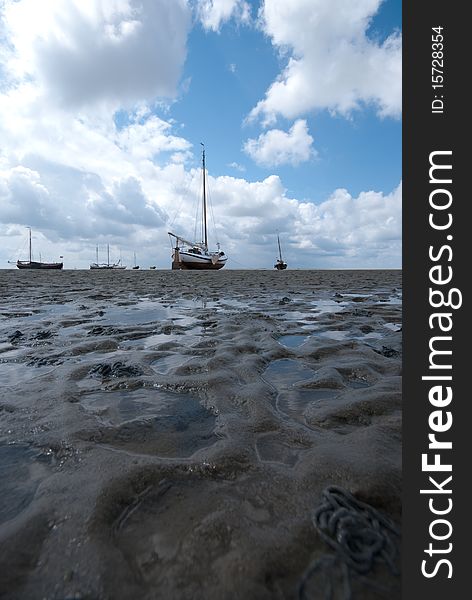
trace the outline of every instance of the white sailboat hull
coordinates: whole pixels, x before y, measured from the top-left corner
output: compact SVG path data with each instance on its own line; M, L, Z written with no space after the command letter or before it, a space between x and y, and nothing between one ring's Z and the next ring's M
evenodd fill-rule
M207 228L206 178L205 159L205 150L202 142L203 149L202 154L202 172L203 186L202 209L202 239L200 242L187 240L171 232L168 232L170 237L174 239L172 258L172 269L191 270L219 270L225 266L227 259L226 255L220 249L219 243L217 243L218 251L209 251Z
M221 256L217 253L204 255L205 254L198 255L180 250L179 253L179 269L202 270L217 270L222 268L226 265L227 256Z
M107 243L107 263L98 263L98 244L96 250L96 262L90 264L90 269L97 270L95 269L106 270L121 270L126 269L126 265L121 265L121 259L116 263L110 263L110 257L109 246Z
M121 270L126 269L126 266L114 264L113 265L92 263L90 266L90 269L97 269L114 270L119 269Z

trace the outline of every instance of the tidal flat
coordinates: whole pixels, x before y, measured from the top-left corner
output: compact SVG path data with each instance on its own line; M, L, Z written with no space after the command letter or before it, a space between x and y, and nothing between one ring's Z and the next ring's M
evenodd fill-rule
M401 419L402 293L401 270L329 271L304 270L270 271L67 271L49 272L0 270L0 595L1 599L177 600L268 599L342 599L400 598L399 539L393 528L388 535L389 560L366 535L362 538L374 560L362 570L336 548L336 534L320 534L314 515L331 485L343 489L398 528L401 524Z

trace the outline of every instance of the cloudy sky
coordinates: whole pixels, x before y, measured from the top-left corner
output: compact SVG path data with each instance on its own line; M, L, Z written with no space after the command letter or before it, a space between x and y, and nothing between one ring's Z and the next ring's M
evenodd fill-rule
M97 243L105 260L106 245L110 243L111 257L132 265L134 252L141 267L170 268L169 230L193 239L200 184L201 141L206 145L210 203L210 247L219 242L229 258L227 268L273 268L279 231L288 268L401 268L401 0L151 0L0 0L0 268L15 268L7 262L26 257L27 226L32 227L34 257L52 261L63 255L66 268L86 268L94 261Z

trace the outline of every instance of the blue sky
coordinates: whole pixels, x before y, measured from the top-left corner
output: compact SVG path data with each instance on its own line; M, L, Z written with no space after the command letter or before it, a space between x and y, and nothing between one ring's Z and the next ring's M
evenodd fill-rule
M185 236L193 235L201 140L206 144L210 191L217 229L210 233L210 242L218 240L229 257L228 268L273 268L276 231L280 231L290 268L400 268L401 260L401 3L397 0L291 0L174 0L94 0L63 3L6 0L0 9L0 223L0 265L6 269L24 245L26 226L32 226L35 248L50 260L63 254L66 268L86 268L95 257L95 246L108 244L130 264L135 250L142 265L170 266L167 232L170 228Z
M185 123L185 136L193 140L204 140L208 147L210 166L215 175L238 174L227 165L236 162L245 168L245 176L253 181L266 177L274 171L269 167L262 168L241 151L245 139L259 135L258 124L244 125L246 117L279 73L286 60L278 57L269 39L259 30L245 26L235 27L231 22L222 26L220 32L206 31L201 24L193 29L188 40L189 53L182 77L192 78L189 91L171 110L177 120ZM292 195L316 201L322 200L338 187L344 187L356 195L366 189L389 190L397 186L401 178L401 120L394 118L378 119L374 108L353 113L347 118L337 115L331 115L325 110L305 115L319 153L317 158L295 166L281 166L276 170ZM388 0L380 5L379 13L372 20L369 30L372 36L383 40L395 30L401 30L401 2ZM256 15L258 2L251 2L252 14ZM217 148L217 153L212 152L212 148ZM285 127L291 123L285 120Z

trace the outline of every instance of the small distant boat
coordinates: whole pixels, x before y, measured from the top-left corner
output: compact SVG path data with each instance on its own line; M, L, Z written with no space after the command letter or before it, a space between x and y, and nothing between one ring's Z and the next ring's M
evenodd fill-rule
M138 270L140 268L139 265L136 264L136 253L134 253L134 266L131 268L134 270Z
M29 260L25 261L17 260L16 264L17 268L22 269L37 269L58 270L63 269L63 262L41 262L41 256L39 261L32 261L32 249L31 228L28 227L29 231Z
M109 248L109 244L107 244L107 263L98 263L98 244L96 250L96 262L91 264L90 265L90 269L103 269L107 270L116 269L126 269L126 266L121 264L121 259L116 263L110 263Z
M276 262L274 266L275 269L279 270L283 270L287 268L287 263L283 260L282 255L280 241L279 234L277 234L278 242L279 256L276 260Z
M150 268L149 266L150 270L155 270L156 268L156 266L150 266Z
M215 270L223 268L225 266L227 259L224 252L219 249L219 243L217 251L209 251L208 246L207 215L207 201L206 192L207 184L206 179L205 156L205 148L202 143L203 148L202 153L202 169L203 187L202 210L202 232L203 240L199 242L191 242L173 233L167 232L171 238L171 246L173 237L175 240L175 246L173 246L172 259L172 269L193 270Z

